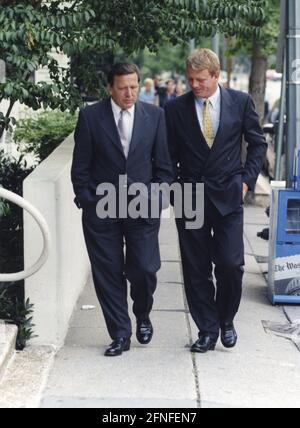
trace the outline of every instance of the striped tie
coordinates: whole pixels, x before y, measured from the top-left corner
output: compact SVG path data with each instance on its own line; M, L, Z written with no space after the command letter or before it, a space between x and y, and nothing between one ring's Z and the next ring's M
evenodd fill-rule
M203 119L203 134L207 143L210 149L211 148L212 148L214 141L214 135L213 124L211 114L209 108L209 99L204 100Z

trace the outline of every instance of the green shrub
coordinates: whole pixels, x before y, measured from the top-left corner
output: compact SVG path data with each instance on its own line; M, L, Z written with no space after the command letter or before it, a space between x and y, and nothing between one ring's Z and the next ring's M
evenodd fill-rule
M33 169L33 167L29 167L23 155L22 155L17 159L5 153L3 149L0 149L0 186L17 194L22 196L22 191L23 181L26 177Z
M10 273L17 272L24 269L23 242L23 209L5 200L0 200L0 273ZM27 164L22 155L18 160L6 154L0 148L0 186L17 194L22 196L22 185L24 178L33 170ZM24 289L23 280L12 284L11 282L8 287L10 294L15 296L21 301L24 296ZM0 291L6 288L8 284L0 282Z
M7 295L7 290L5 290L0 293L0 319L5 321L7 323L16 325L18 328L18 333L16 343L16 350L23 350L25 347L28 340L34 337L32 328L35 326L32 323L32 319L33 307L28 298L25 303Z
M24 156L28 154L34 155L37 162L43 161L75 128L77 117L68 113L56 112L44 112L33 118L19 121L15 129L14 138L15 142L19 143L19 151L22 155L17 159L7 155L0 148L0 186L22 196L23 181L34 168L28 166ZM23 209L9 202L0 199L0 273L7 273L17 272L24 269L23 234ZM0 283L0 319L18 325L17 349L24 349L27 340L33 335L32 329L33 325L29 316L32 312L32 306L28 300L24 303L24 280L13 283Z
M23 210L14 204L5 200L0 200L0 272L12 273L23 268ZM33 168L28 166L22 155L18 160L6 154L0 148L0 186L21 196L22 196L22 189L23 181Z
M9 204L4 201L0 199L0 219L7 216L9 213L10 212L9 208Z
M29 153L34 155L38 161L42 161L50 155L54 149L58 147L68 135L72 133L75 127L77 119L77 115L73 115L67 112L53 111L45 112L41 113L35 117L21 120L17 123L14 133L14 141L20 145L20 151L27 154Z

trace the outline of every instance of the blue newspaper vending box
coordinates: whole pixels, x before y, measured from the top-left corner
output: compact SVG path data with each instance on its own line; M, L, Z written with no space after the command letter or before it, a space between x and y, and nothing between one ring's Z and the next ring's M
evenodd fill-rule
M270 232L269 247L268 292L270 300L273 304L282 303L291 303L300 304L300 191L292 189L285 189L273 187L272 191Z

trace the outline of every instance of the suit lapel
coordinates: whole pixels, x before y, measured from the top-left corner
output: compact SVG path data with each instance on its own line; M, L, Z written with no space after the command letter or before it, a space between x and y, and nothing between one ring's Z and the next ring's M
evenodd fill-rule
M117 147L121 152L125 158L123 149L118 132L115 121L111 105L111 101L110 98L109 98L102 103L99 104L100 113L99 111L100 124L101 126L104 130L107 135L111 140Z
M223 132L227 122L228 115L230 115L231 110L232 102L231 98L226 89L220 86L221 96L220 121L218 130L212 147L210 150L203 135L199 122L196 110L195 103L195 99L192 91L187 101L188 105L187 112L191 112L188 118L189 122L190 136L194 142L196 136L198 142L201 141L202 147L206 150L209 155L213 154L217 150L219 145L222 144L222 138Z
M123 149L118 132L115 121L111 105L110 97L103 102L99 104L99 110L100 108L99 116L101 120L100 123L106 134L117 147L121 152L124 157L125 157ZM148 115L145 111L141 102L137 102L135 108L135 114L133 132L128 155L135 150L146 131L146 127L148 119Z
M141 102L137 102L135 106L135 111L134 124L132 137L130 145L129 152L128 156L136 149L139 144L141 139L145 134L147 131L146 130L148 119L148 115L144 109L142 104Z
M228 122L228 120L227 119L231 112L232 101L230 96L226 89L221 86L220 85L221 97L220 120L219 127L212 147L211 150L212 153L218 149L219 144L223 144L223 140L222 137L224 132L224 128Z
M189 128L190 137L194 144L200 144L204 150L208 152L209 154L210 150L203 135L200 124L198 118L195 103L195 98L193 92L190 92L187 101L188 105L186 110L187 116L187 123L189 123L188 130Z
M232 101L230 96L227 90L220 86L221 94L220 122L218 130L212 148L210 149L210 153L205 164L204 169L208 169L212 166L213 168L214 161L214 157L219 149L224 143L224 137L225 128L230 122L230 116L232 113Z

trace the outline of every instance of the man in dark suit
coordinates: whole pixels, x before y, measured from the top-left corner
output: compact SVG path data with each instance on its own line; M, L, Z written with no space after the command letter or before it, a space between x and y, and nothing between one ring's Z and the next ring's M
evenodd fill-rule
M158 240L160 218L134 218L118 215L114 218L99 218L98 212L96 190L99 185L110 183L116 190L117 199L122 190L118 188L120 176L127 178L122 181L127 190L134 183L142 183L149 189L152 183L170 183L172 179L172 167L169 155L163 109L137 101L140 77L139 69L133 64L116 64L112 69L108 77L108 87L110 98L85 108L80 113L75 133L75 145L72 168L72 180L76 197L75 201L78 207L83 209L82 222L87 248L91 263L94 283L99 301L102 308L108 330L113 342L105 352L105 356L117 356L130 349L132 330L130 318L128 314L127 291L127 278L131 285L131 296L133 300L133 311L137 319L137 338L141 344L147 344L152 340L153 328L149 317L153 304L153 296L157 283L156 274L160 267L160 258ZM123 251L124 241L126 245L126 257Z
M168 104L165 108L170 151L176 178L181 183L204 183L205 204L204 209L205 222L201 229L186 230L184 219L176 219L179 237L186 294L191 314L199 330L199 337L190 351L203 353L214 349L221 329L221 341L226 348L235 347L237 335L233 322L241 301L244 258L243 233L243 200L248 190L253 190L265 156L267 146L252 99L249 95L241 92L222 88L218 83L220 72L220 64L217 55L207 49L198 49L187 59L187 76L191 91ZM244 167L241 160L242 137L248 142L247 157ZM213 281L213 263L216 282L216 288Z

